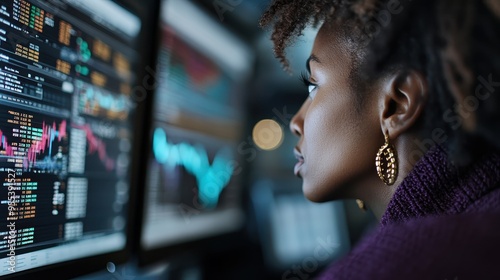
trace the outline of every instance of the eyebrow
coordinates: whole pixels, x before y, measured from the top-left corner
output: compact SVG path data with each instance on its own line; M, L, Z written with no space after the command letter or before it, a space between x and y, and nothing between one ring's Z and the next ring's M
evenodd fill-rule
M306 68L309 73L311 73L310 66L310 62L313 61L318 62L316 63L321 63L319 59L316 55L312 54L311 54L309 58L307 59L306 64Z

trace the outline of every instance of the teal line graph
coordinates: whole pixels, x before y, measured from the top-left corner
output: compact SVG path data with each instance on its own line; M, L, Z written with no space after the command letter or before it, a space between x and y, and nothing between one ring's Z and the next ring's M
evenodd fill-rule
M211 164L210 164L207 152L204 147L198 145L194 146L188 143L183 143L173 144L168 142L167 136L164 130L160 128L156 128L154 132L153 141L153 152L157 162L171 168L178 166L182 166L187 172L195 177L198 185L198 197L201 204L208 209L216 207L223 189L227 186L234 172L234 168L232 161L231 151L227 148L223 148L217 152Z

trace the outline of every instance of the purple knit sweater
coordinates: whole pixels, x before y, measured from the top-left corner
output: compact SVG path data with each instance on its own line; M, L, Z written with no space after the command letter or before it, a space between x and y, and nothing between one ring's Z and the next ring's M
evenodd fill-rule
M381 220L380 227L367 237L344 259L335 263L323 273L319 279L428 279L453 280L476 279L500 279L500 156L495 154L487 156L465 171L459 172L450 166L445 152L438 147L430 151L418 162L413 170L404 180L397 190Z

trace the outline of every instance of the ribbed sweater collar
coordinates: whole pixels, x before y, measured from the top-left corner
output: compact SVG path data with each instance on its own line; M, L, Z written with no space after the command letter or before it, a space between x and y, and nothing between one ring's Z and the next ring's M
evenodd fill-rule
M398 187L381 220L382 226L394 223L400 223L415 218L434 215L463 213L469 205L499 186L500 180L500 157L496 154L489 155L476 162L467 169L460 171L451 164L445 151L439 147L434 147L425 154L419 161L414 168Z

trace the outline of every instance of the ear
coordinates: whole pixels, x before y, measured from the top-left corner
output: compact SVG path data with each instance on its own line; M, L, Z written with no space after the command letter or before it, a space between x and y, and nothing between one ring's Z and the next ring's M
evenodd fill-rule
M427 82L425 78L420 72L413 71L399 72L391 76L383 81L383 97L381 101L380 119L383 132L387 131L390 137L394 139L412 127L420 116L425 106L428 94Z

